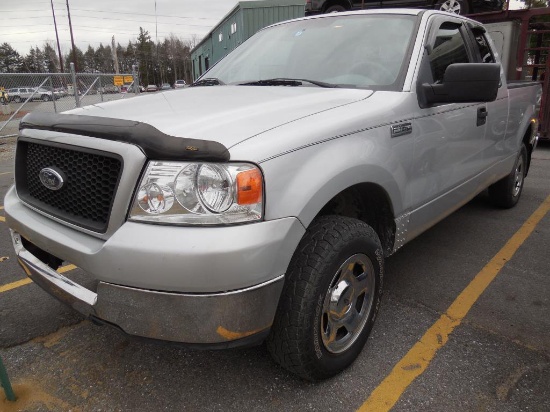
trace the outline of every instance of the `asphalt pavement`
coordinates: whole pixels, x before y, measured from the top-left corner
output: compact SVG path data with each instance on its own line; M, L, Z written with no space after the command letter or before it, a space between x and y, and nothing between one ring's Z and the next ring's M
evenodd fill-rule
M368 405L374 394L381 394L383 399L395 398L394 411L550 411L550 213L540 212L550 201L550 143L537 148L519 205L511 210L493 209L485 192L387 259L383 303L371 337L359 358L350 368L334 378L320 383L305 382L287 373L271 360L264 346L221 351L193 351L172 346L132 340L107 327L96 326L49 296L25 277L15 260L6 224L0 218L0 352L19 400L14 403L6 402L0 388L0 411L162 411L353 411L363 407L369 410L385 410ZM421 347L429 333L462 298L487 270L497 272L460 321L450 316L448 334L438 332L433 346L415 355L414 348ZM0 200L13 182L11 158L0 157ZM64 274L80 282L87 282L85 273L76 268ZM415 373L415 378L401 388L401 377L408 372ZM509 258L501 259L502 250L512 252ZM517 231L526 234L518 241ZM401 367L404 358L409 360L406 367ZM532 216L537 214L539 220L534 223Z

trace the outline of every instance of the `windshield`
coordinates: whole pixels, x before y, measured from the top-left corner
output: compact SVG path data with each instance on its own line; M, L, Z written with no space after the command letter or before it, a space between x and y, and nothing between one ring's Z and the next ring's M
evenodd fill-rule
M256 82L261 80L280 79L302 79L336 85L342 87L354 87L393 90L399 82L404 65L416 22L416 15L372 15L330 16L281 24L259 32L230 54L205 74L205 78L218 80L220 84L235 84ZM265 82L257 85L285 85L280 82L269 84ZM311 82L302 85L312 86Z

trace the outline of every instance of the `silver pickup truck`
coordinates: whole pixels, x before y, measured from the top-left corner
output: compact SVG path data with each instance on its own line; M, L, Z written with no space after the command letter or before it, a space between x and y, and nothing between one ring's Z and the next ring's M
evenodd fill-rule
M518 202L537 137L537 103L541 86L534 83L508 85L484 28L473 20L438 11L396 9L324 15L281 23L260 31L212 68L192 88L85 107L57 115L30 113L21 120L15 163L15 184L5 196L5 210L19 262L35 283L95 322L112 325L131 335L208 348L227 348L267 341L267 347L277 362L305 379L317 380L333 376L351 364L365 345L380 306L385 258L486 189L495 206L509 208ZM86 288L54 270L64 261L74 263L88 274L91 283Z

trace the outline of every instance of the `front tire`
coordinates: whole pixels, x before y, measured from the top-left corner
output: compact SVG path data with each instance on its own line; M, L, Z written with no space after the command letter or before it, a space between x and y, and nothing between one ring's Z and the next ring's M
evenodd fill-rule
M506 209L514 207L518 202L522 192L527 168L527 151L526 147L523 143L522 146L513 169L512 170L509 175L495 183L489 187L489 195L491 200L495 206Z
M308 229L293 256L288 269L276 316L266 345L274 359L286 369L305 379L313 381L329 378L344 370L356 359L366 342L374 323L380 303L382 291L384 258L379 238L372 228L360 220L337 216L325 216L314 221Z

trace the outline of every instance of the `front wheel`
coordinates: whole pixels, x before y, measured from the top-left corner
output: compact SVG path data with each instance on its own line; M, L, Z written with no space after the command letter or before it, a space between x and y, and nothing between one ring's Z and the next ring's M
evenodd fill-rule
M440 0L436 5L436 9L460 15L465 15L470 12L469 5L467 0Z
M511 208L515 206L519 200L523 188L525 175L527 170L527 149L523 143L522 146L513 169L510 174L489 187L489 195L491 200L495 206L503 208Z
M285 368L305 379L313 381L329 378L344 370L356 359L366 342L374 323L381 300L384 258L379 238L371 227L359 220L340 216L324 216L313 222L296 250L289 266L276 315L267 344L269 350L274 359Z

